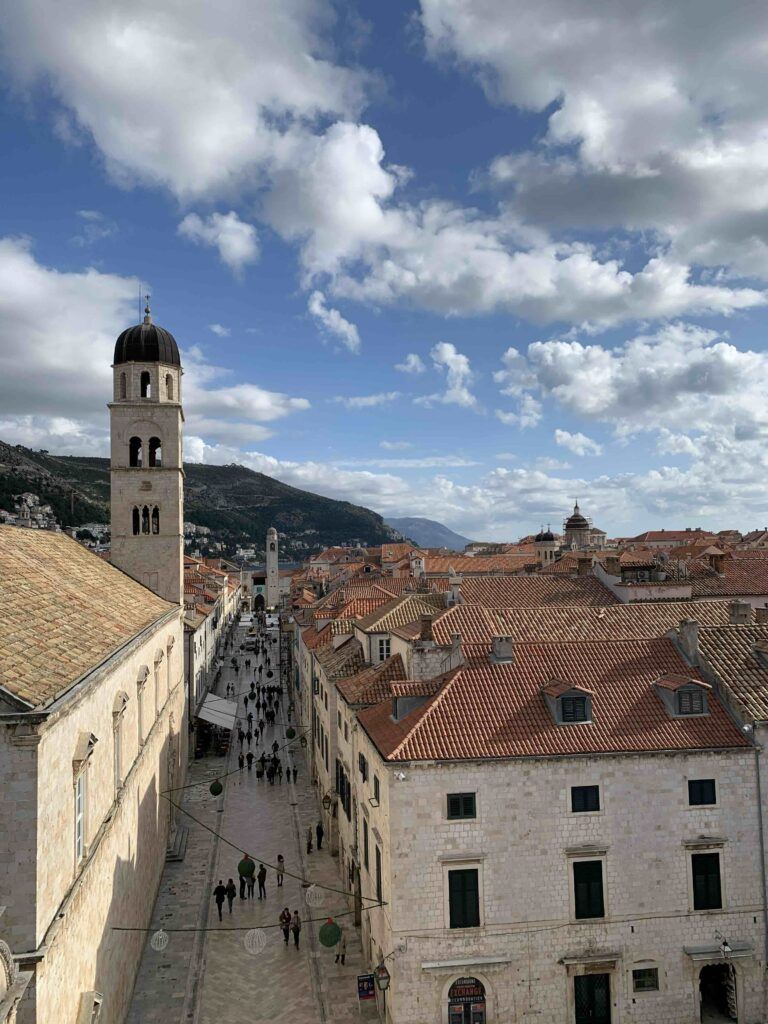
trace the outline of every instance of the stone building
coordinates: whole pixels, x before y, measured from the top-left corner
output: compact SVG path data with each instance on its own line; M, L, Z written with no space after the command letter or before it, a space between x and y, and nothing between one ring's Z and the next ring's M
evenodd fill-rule
M280 589L278 559L278 535L276 529L272 527L267 531L266 544L266 603L268 608L278 608L280 601Z
M602 548L606 541L607 533L592 524L591 520L583 515L576 500L573 511L563 524L563 545L565 549L574 549L581 550Z

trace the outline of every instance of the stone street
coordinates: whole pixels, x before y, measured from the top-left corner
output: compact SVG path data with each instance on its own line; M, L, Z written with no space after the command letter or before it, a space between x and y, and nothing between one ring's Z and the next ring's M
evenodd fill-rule
M185 792L175 795L183 809L203 824L180 812L177 820L190 828L185 860L166 864L153 916L152 931L163 926L171 938L164 952L155 952L147 941L128 1019L128 1023L239 1024L244 1020L317 1024L359 1020L356 975L364 971L359 938L345 894L326 891L321 908L308 907L304 897L308 881L343 889L336 861L325 849L306 854L306 831L318 822L317 792L310 784L298 736L290 744L285 738L285 708L281 702L277 725L266 729L262 746L252 746L257 755L278 741L283 765L297 765L298 783L257 781L255 768L223 779L224 793L216 799L207 787L217 775L237 768L238 742L235 734L227 759L204 758L191 763ZM219 879L238 881L237 865L245 851L258 863L275 864L278 854L284 855L286 874L283 887L278 889L274 870L268 870L265 901L235 899L231 916L224 906L224 920L220 925L211 892ZM329 915L344 927L347 943L346 965L334 963L336 950L321 946L316 932ZM298 911L303 923L299 952L294 948L293 937L286 947L277 919L285 906ZM246 951L243 940L248 928L267 927L268 946L255 957ZM227 681L246 692L251 673L233 674L228 656L216 693L224 697ZM236 633L234 650L238 650L246 632L241 626ZM363 1018L375 1015L375 1007L363 1006Z

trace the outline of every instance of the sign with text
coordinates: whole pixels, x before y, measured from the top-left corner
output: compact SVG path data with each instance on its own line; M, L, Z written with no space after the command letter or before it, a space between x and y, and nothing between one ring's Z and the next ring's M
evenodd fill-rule
M370 974L357 975L358 999L361 1001L375 999L375 987L374 976L371 972Z

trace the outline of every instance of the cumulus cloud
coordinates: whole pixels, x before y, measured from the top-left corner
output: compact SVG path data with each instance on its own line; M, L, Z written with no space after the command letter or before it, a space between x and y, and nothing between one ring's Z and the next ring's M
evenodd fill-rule
M91 246L118 233L118 228L116 223L99 211L90 209L77 210L77 216L81 222L79 231L72 239L73 243L81 247Z
M308 303L308 310L326 332L339 339L348 350L355 354L359 353L361 343L357 327L342 316L338 310L327 307L323 293L315 289L310 296Z
M231 336L231 329L223 325L217 323L209 324L209 330L220 338Z
M415 353L408 353L402 363L395 364L395 370L409 374L420 374L426 371L426 367L423 361L419 355Z
M213 213L204 219L193 213L187 215L178 225L178 234L194 243L212 246L218 250L220 259L237 275L241 274L246 265L255 261L259 254L258 236L254 226L241 220L233 210L225 214Z
M396 391L392 391L360 396L336 396L333 401L343 405L350 409L360 409L376 407L393 402L400 397L400 393Z
M414 446L412 443L407 441L394 441L382 440L379 445L382 449L389 450L406 450Z
M598 455L602 453L602 446L586 435L580 432L571 432L557 428L554 433L554 439L557 445L566 448L578 456L593 455Z
M520 397L517 413L497 409L495 415L502 424L517 426L522 429L534 427L542 420L542 404L530 394L525 394Z
M434 345L430 352L430 356L436 369L446 374L446 391L416 398L416 403L428 406L435 403L454 404L467 408L477 408L477 397L469 390L474 378L468 357L458 351L452 343L442 342Z

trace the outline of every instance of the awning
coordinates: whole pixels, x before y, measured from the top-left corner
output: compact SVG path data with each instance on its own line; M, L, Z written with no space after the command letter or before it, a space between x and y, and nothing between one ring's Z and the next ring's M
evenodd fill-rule
M210 723L230 730L234 729L237 712L237 703L208 693L197 713L197 717Z

